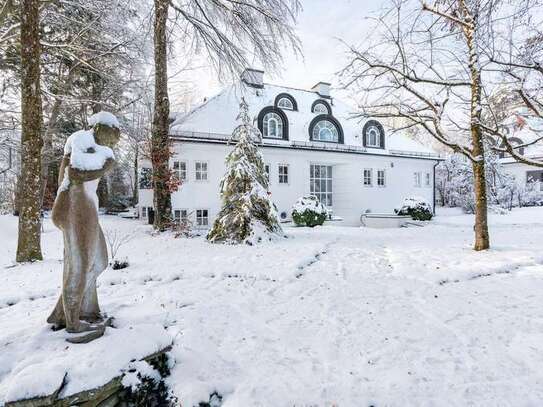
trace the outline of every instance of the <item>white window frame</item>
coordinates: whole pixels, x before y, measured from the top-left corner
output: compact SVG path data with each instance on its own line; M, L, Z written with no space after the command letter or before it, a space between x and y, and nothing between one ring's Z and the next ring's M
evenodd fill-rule
M284 123L280 115L276 112L271 111L265 114L263 118L262 131L263 129L263 137L273 139L279 140L283 139ZM271 135L271 129L270 122L272 121L274 122L275 132L276 136ZM271 116L268 120L267 118L269 114Z
M196 221L196 225L199 227L200 227L204 228L209 226L209 213L210 213L209 209L204 208L200 208L195 210ZM207 216L206 217L200 216L197 214L201 211L205 211L207 212ZM200 221L200 219L206 219L206 223L205 224L201 224Z
M380 148L381 146L381 135L379 130L376 126L372 126L367 129L366 134L366 146L369 147ZM371 134L374 134L375 138L375 142L373 144L371 141Z
M277 107L288 110L294 110L294 105L292 101L288 98L287 97L284 97L280 98L277 104ZM281 105L283 101L286 101L288 104L288 106L283 106Z
M315 163L310 163L310 194L317 197L321 203L325 205L328 208L332 208L334 200L333 195L333 166L329 164ZM314 188L314 182L319 182L319 190L317 193ZM322 196L328 197L329 195L330 201L330 205L328 205L328 200L325 201L321 200ZM315 167L319 167L319 176L315 176ZM322 176L322 167L326 167L326 176ZM324 191L320 185L323 181L325 186ZM328 181L330 181L330 188L328 188ZM313 175L311 175L311 170L313 167Z
M142 219L147 219L148 215L147 214L148 210L147 212L147 208L146 206L142 206L141 209L141 215Z
M323 103L319 102L315 104L315 105L313 108L313 113L322 114L328 114L329 112L327 106ZM324 110L320 110L321 105Z
M208 182L209 180L209 165L207 161L201 161L199 160L194 162L194 166L195 174L194 180L198 182ZM205 171L201 170L203 169L198 170L197 167L199 163L201 168L202 168L201 164L205 164ZM201 178L203 174L205 174L205 178ZM200 174L200 179L198 179L198 174Z
M414 186L418 188L422 187L422 172L414 172Z
M425 175L425 187L431 187L431 174L428 172L426 172Z
M174 212L174 221L178 223L180 223L183 221L187 222L188 221L189 213L188 209L184 208L176 208L178 209L174 209L173 214ZM184 211L185 213L185 217L181 216L181 212ZM179 220L176 213L176 212L179 212Z
M278 164L278 184L283 185L288 185L290 181L290 175L289 164L280 163L282 164ZM281 169L282 167L286 168L286 174L283 174L281 173ZM286 177L286 182L282 182L282 180L281 176Z
M373 185L373 169L371 168L364 168L363 171L363 185L366 187L372 187ZM369 177L366 176L366 171L370 172L369 173ZM369 179L369 183L365 182Z
M267 177L268 183L272 182L271 181L271 165L269 163L265 163L264 166L265 173Z
M386 170L384 169L377 169L376 174L376 185L381 188L387 187L386 186ZM380 184L380 179L382 179L382 184ZM382 176L379 175L382 174Z
M187 161L183 160L174 160L172 164L172 169L174 172L179 181L184 182L188 181L188 165ZM181 170L181 164L184 164L184 170ZM179 165L177 169L175 168L176 164Z
M340 133L338 127L331 121L327 119L324 119L317 122L312 129L312 133L311 137L313 141L318 141L332 143L339 143ZM325 137L321 137L321 132L327 131L331 134L334 139L326 139Z

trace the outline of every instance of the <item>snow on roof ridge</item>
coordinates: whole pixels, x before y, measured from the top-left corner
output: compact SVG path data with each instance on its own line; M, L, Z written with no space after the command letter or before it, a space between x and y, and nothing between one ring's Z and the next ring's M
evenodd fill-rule
M309 89L298 88L290 86L280 85L264 82L263 85L266 86L270 86L278 88L287 89L315 94L315 95L320 96L316 91Z

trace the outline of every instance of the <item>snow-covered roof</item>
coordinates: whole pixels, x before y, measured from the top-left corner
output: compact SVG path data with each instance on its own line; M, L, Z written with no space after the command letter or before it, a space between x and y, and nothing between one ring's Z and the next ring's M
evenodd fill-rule
M317 92L313 91L280 86L264 83L262 88L249 87L239 83L227 87L221 92L194 109L186 115L175 120L171 125L170 132L171 136L178 136L199 138L206 134L228 137L238 124L236 120L239 110L239 102L243 96L249 106L249 113L254 119L256 124L258 116L262 109L275 105L276 96L286 93L296 100L297 110L283 110L289 122L288 140L280 140L264 139L266 144L290 145L310 141L309 132L310 123L318 114L312 112L312 104L318 100L325 100L331 107L332 115L341 125L343 132L343 146L348 147L353 146L363 151L362 130L367 120L353 119L351 114L356 111L352 107L335 98L322 98ZM385 149L371 148L366 148L368 153L379 154L389 154L395 152L429 155L436 154L434 150L411 139L404 134L386 132Z

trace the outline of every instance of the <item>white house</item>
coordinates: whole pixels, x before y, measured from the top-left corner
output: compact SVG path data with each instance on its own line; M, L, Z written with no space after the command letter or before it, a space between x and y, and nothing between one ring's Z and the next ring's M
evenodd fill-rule
M188 217L199 227L209 226L220 209L219 183L225 171L224 160L232 145L228 143L232 131L238 124L236 120L239 110L239 101L243 95L249 106L250 112L263 135L261 147L270 181L270 191L282 220L290 220L291 206L303 194L315 194L334 215L343 219L343 224L360 225L360 215L366 212L389 213L407 196L420 196L434 203L434 169L440 158L432 150L400 134L386 134L381 124L375 120L358 121L350 118L353 109L333 97L328 83L320 82L310 90L297 89L263 83L263 71L248 69L244 73L240 82L227 88L172 124L170 132L174 151L171 165L182 181L181 187L172 196L172 205L176 219ZM141 163L139 202L142 219L146 219L153 205L153 196L149 179L150 163Z
M541 119L535 118L530 118L522 114L523 110L519 110L502 123L502 131L505 131L511 144L514 145L526 145L523 147L518 147L518 152L527 158L537 161L543 161L543 144L540 140L543 136L543 123ZM522 186L530 182L535 182L539 181L539 186L543 192L543 168L520 163L515 160L503 152L500 156L501 162L507 171L515 177L518 184Z

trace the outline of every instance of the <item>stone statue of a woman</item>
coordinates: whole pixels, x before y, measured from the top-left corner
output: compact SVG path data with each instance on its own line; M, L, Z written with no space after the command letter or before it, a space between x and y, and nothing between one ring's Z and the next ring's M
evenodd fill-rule
M89 122L91 129L78 131L70 136L66 143L59 174L59 189L53 206L52 217L53 223L63 232L64 244L64 262L62 291L55 308L47 320L58 328L65 327L68 332L73 333L88 332L82 335L67 340L76 343L87 342L102 336L108 321L104 321L99 308L96 286L97 277L105 270L108 264L107 248L104 236L98 220L98 202L96 191L100 178L113 168L115 161L112 148L119 140L119 126L115 117L105 111L92 116Z

